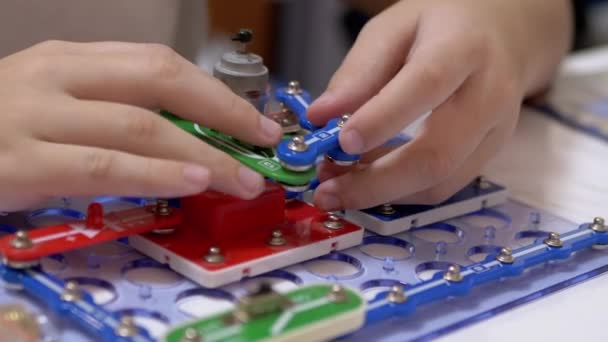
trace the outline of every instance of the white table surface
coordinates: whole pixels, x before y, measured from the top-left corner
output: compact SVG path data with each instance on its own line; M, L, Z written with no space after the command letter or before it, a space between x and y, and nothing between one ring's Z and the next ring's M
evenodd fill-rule
M608 217L608 143L599 139L585 135L542 114L524 110L516 133L513 139L489 165L485 173L490 179L506 185L510 190L511 196L535 206L549 210L558 215L576 222L587 222L596 216ZM603 275L532 302L440 338L440 342L501 341L608 341L608 275ZM608 69L608 47L598 49L573 56L566 61L557 82L564 78Z

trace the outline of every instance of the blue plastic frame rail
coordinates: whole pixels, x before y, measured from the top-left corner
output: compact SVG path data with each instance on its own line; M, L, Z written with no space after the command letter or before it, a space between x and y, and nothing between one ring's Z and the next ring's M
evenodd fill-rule
M502 248L500 252L488 255L484 261L461 268L455 265L445 272L439 272L431 279L412 286L395 286L391 290L379 293L369 304L367 310L366 325L370 325L395 316L406 316L415 312L416 308L431 303L453 297L466 295L474 288L486 283L520 275L526 270L548 262L567 259L574 253L591 247L595 245L608 245L608 229L602 218L595 218L593 223L583 224L579 228L561 235L554 233L550 233L548 238L537 240L532 244L512 251L508 248Z

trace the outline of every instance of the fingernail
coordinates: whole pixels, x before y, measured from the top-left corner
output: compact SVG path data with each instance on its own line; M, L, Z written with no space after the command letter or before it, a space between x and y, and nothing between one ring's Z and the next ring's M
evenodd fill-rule
M264 181L261 175L250 169L244 166L240 166L238 173L239 183L251 194L258 194L263 190L264 186Z
M209 177L210 173L208 169L197 165L188 165L183 169L183 174L185 181L191 184L197 191L201 191L207 188L209 181Z
M327 91L321 95L318 99L314 101L312 105L326 105L334 101L335 97L334 96L331 92Z
M263 116L259 116L261 117L261 124L260 122L262 132L265 137L270 140L277 140L282 134L282 130L281 126L277 123Z
M352 154L358 154L364 152L364 142L362 137L360 133L355 129L351 129L340 132L340 141L342 149L347 153Z

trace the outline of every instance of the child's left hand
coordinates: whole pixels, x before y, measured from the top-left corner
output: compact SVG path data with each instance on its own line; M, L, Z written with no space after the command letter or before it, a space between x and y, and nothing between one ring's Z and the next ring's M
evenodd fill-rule
M370 163L345 172L326 164L320 170L321 184L315 194L315 204L324 210L367 208L385 203L401 203L434 204L445 200L477 176L485 162L497 153L516 127L522 99L545 86L568 48L570 29L568 1L522 0L467 0L449 1L427 0L403 0L372 19L364 29L343 64L333 77L327 90L309 109L309 118L318 125L343 113L354 113L340 134L341 147L348 153L357 154L373 151L425 113L433 111L413 141L385 155L368 158Z

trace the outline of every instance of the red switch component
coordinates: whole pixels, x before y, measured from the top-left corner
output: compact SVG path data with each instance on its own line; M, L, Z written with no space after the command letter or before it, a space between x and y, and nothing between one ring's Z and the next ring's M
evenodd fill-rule
M196 227L196 230L190 230L193 239L204 240L210 239L217 242L233 239L255 230L272 228L283 224L285 220L285 192L282 187L274 183L267 182L265 192L253 200L245 200L222 193L210 191L194 196L182 199L181 206L183 213L185 226Z
M90 203L87 211L86 226L87 228L96 229L101 229L103 226L103 206L99 203Z
M86 221L77 221L39 228L28 231L27 235L19 239L14 233L0 238L0 252L5 262L16 265L39 260L40 258L50 255L60 253L126 237L132 235L179 226L182 220L181 210L173 209L168 216L155 215L153 206L135 208L109 213L104 217L100 206L93 204L88 209L88 216Z

